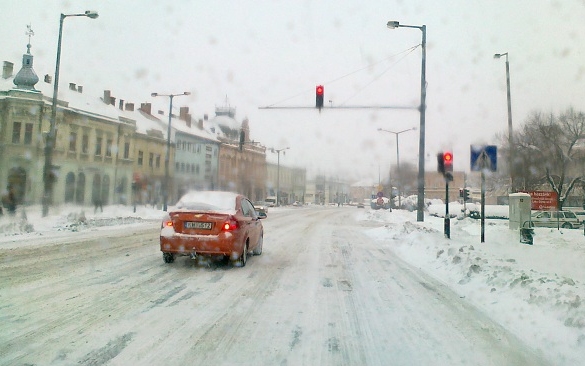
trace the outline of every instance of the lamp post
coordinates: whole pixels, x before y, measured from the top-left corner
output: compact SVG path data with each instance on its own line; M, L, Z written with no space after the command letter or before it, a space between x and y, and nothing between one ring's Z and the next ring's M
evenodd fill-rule
M277 179L276 206L280 206L280 197L279 193L280 187L279 189L280 181L280 153L283 152L283 155L285 150L290 149L290 147L285 147L287 148L276 149L272 148L269 150L273 153L277 153L278 154L277 167Z
M419 109L420 113L420 120L419 153L418 187L417 204L417 221L420 222L424 221L424 188L425 170L424 166L425 152L425 123L426 101L426 25L419 26L403 25L396 21L390 21L386 24L389 29L393 29L401 27L410 28L416 28L422 30L422 40L421 44L422 50L421 85L421 100Z
M169 109L169 113L167 134L167 138L165 160L165 181L163 189L163 211L167 211L167 207L169 184L169 172L170 150L171 131L172 115L172 111L173 99L175 96L190 95L190 91L177 94L167 94L151 93L151 97L164 96L168 96L170 100Z
M415 127L407 129L396 132L380 128L378 128L378 131L380 131L394 134L396 137L396 147L397 167L397 176L400 177L400 170L399 149L399 134L410 131L415 130L416 130L416 127ZM398 185L398 189L399 209L401 206L401 182L400 178L396 180L398 181L398 182L397 187ZM390 189L392 189L391 186Z
M63 22L66 17L72 17L83 16L95 19L100 15L95 11L85 11L85 13L77 14L60 14L60 19L58 39L55 71L53 88L52 107L50 119L50 128L46 137L45 150L45 158L43 174L44 190L42 201L42 216L46 217L49 211L49 207L52 202L54 174L52 172L52 157L56 140L56 122L57 100L60 65L60 60L62 37Z
M505 55L506 74L507 88L507 101L508 123L508 139L510 152L509 163L511 186L511 193L515 193L516 189L514 179L514 170L513 166L515 151L513 140L512 114L511 107L510 77L508 54L507 52L500 54L494 54L494 58L498 59Z

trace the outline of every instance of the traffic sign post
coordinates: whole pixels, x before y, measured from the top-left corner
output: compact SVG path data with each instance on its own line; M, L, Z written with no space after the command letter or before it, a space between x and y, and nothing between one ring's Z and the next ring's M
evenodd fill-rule
M485 242L485 172L488 171L495 172L497 169L497 147L494 145L471 145L470 147L471 153L470 155L471 171L481 171L481 243Z

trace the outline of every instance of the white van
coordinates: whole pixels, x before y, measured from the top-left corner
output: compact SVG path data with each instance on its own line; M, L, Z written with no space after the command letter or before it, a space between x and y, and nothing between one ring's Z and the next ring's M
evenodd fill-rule
M276 206L277 197L275 196L269 196L265 199L265 203L266 201L268 207L272 207Z

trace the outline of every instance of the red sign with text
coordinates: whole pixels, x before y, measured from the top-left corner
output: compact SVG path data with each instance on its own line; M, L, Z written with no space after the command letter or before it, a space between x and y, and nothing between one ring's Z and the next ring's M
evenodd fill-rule
M531 210L558 210L557 201L557 196L556 192L550 191L528 191L524 193L530 194L531 198Z

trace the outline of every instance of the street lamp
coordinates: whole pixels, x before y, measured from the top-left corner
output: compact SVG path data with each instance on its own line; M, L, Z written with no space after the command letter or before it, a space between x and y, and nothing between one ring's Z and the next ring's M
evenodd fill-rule
M277 167L277 187L276 198L277 196L276 203L277 208L280 204L279 190L280 174L280 153L283 152L283 155L285 150L290 149L290 147L285 147L287 148L276 149L272 148L269 150L273 153L277 153L278 154Z
M57 102L58 86L59 80L60 60L62 37L63 22L66 17L71 17L84 16L95 20L98 16L98 12L89 10L81 14L60 14L60 19L55 70L52 104L52 109L50 119L50 128L46 137L45 150L45 158L43 175L44 189L42 200L42 216L46 217L49 211L49 207L52 202L53 190L53 183L54 175L52 171L52 156L55 145L56 137L56 124Z
M494 58L497 59L502 58L500 57L505 56L506 73L507 89L507 98L508 120L508 139L510 152L509 163L511 186L511 193L516 193L514 178L514 169L513 165L515 148L514 149L513 138L512 116L511 105L510 78L509 63L508 56L508 52L500 54L494 54Z
M168 96L170 100L169 111L168 125L167 134L167 139L165 159L165 182L163 190L163 211L167 211L167 205L169 185L169 171L170 149L171 129L172 115L172 111L173 99L175 96L190 95L190 91L177 94L167 94L151 93L151 97L164 96Z
M415 127L411 128L396 132L380 128L378 128L378 131L380 131L394 134L396 137L396 145L397 167L397 175L400 179L397 179L398 183L398 196L399 202L398 206L400 209L401 205L401 187L400 170L399 149L399 134L417 129L418 128ZM391 186L390 184L390 189L392 189Z
M401 27L410 28L416 28L422 30L422 40L421 44L422 48L421 86L421 100L419 110L420 116L419 158L418 184L417 209L417 221L420 222L424 221L424 187L425 171L424 167L425 151L425 123L426 101L426 25L419 26L403 25L396 21L390 21L386 24L389 29L393 29Z

